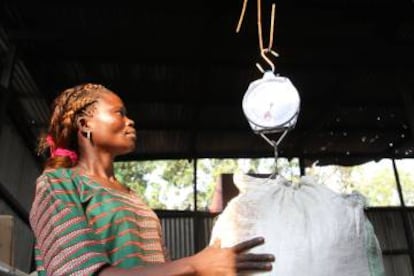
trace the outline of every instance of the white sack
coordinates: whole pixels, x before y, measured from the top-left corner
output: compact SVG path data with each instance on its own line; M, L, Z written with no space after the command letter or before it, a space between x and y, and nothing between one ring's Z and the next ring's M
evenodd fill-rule
M310 177L302 177L300 183L294 186L282 177L275 179L258 178L240 174L234 176L234 181L240 192L238 196L231 200L223 212L219 217L213 228L211 242L219 238L223 247L228 247L245 240L258 236L265 236L265 244L252 250L257 253L272 253L277 257L271 273L256 273L262 275L293 276L361 276L384 275L384 271L379 246L371 225L363 212L364 198L358 194L343 196L332 191L323 185L318 184Z

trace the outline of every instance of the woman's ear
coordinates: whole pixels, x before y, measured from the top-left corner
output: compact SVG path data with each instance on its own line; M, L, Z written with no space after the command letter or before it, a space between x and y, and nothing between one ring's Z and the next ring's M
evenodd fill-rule
M89 142L93 144L92 138L92 134L90 126L90 122L89 122L87 117L84 116L77 118L76 122L78 130L78 135L82 136L88 140L89 140Z
M90 129L88 125L88 121L87 118L82 116L77 119L76 123L78 130L82 133L87 133L89 131L90 133Z

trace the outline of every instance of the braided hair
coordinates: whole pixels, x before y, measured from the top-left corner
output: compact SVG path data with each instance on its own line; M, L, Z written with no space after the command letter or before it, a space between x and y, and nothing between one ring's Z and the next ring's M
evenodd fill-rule
M87 83L64 90L54 101L52 107L52 113L47 133L40 136L38 147L38 154L43 154L48 148L51 153L57 148L63 148L78 153L77 129L78 131L77 121L80 116L90 116L94 110L94 106L102 93L110 91L103 86L98 84ZM52 155L46 160L45 168L73 167L76 162L67 156Z

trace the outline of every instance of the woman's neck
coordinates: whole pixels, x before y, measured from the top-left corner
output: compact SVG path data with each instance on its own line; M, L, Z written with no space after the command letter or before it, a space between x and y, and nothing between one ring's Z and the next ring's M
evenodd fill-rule
M86 174L104 179L110 180L114 180L113 157L106 155L94 155L88 154L86 155L81 155L81 156L78 162L77 167L83 171Z
M113 165L112 161L107 163L99 162L94 162L94 160L88 159L83 159L81 158L76 166L80 174L82 174L94 180L103 186L107 187L123 192L130 192L129 188L125 186L117 180L114 174Z

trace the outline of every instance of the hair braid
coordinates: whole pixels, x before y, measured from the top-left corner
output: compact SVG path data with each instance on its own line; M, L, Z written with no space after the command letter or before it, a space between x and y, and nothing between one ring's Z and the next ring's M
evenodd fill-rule
M50 135L53 140L56 147L64 148L73 151L78 152L77 132L77 126L76 121L79 116L87 115L91 115L93 111L93 107L102 92L108 91L103 85L89 83L87 84L80 85L64 90L54 101L52 107L52 113L48 130L48 133L41 136L38 148L38 154L42 153L50 147L53 152L54 148L46 140L46 136ZM46 168L70 167L75 165L67 156L50 156L46 162Z

